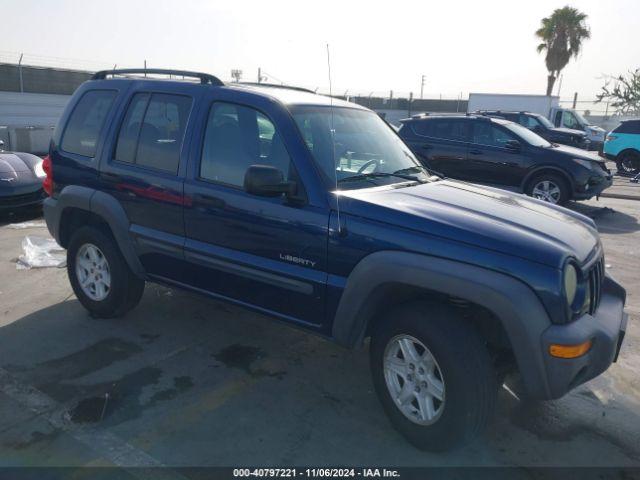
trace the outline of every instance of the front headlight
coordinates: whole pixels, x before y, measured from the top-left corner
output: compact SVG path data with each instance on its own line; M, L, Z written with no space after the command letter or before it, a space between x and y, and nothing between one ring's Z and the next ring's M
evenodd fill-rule
M38 178L42 178L46 177L46 174L43 168L42 162L38 162L34 167L34 173Z
M564 270L564 292L568 307L573 310L574 301L575 301L578 288L578 273L576 267L571 263L567 263Z
M588 169L592 169L594 162L588 160L576 158L574 158L573 161L584 167Z

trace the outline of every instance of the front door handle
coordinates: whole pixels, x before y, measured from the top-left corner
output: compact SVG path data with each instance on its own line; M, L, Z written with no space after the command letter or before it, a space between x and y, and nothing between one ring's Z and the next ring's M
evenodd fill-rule
M469 151L469 153L473 155L479 155L483 154L483 151L476 149L474 149Z
M221 209L225 207L225 203L222 199L208 195L204 194L196 194L192 197L194 198L194 203L200 204L212 208Z
M430 144L424 144L420 147L423 149L427 150L432 148L434 147Z

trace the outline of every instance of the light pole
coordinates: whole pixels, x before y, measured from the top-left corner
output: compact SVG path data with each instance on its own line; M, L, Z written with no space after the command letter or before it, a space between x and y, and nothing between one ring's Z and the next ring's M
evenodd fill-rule
M421 86L420 95L420 99L423 99L423 91L426 80L426 76L424 75L422 75L421 80Z

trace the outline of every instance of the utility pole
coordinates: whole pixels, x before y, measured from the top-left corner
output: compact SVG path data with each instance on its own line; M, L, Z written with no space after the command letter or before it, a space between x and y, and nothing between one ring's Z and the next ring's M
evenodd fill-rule
M578 94L578 92L576 92L574 93L573 104L572 109L574 110L576 109Z
M413 91L412 93L411 91L409 95L408 110L408 117L411 117L412 111Z
M423 91L426 80L426 76L424 75L422 75L421 80L421 86L420 95L420 99L423 99Z
M258 73L257 82L260 83L261 83L262 80L261 69L262 68L258 67Z
M21 53L20 56L18 65L19 75L20 93L24 93L23 77L22 66L23 53Z

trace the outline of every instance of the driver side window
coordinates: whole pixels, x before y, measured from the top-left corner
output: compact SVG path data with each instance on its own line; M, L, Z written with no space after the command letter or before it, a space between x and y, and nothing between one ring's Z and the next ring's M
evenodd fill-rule
M483 145L504 148L507 142L513 140L518 140L504 129L499 127L488 121L479 121L474 124L473 143Z
M250 107L221 102L217 102L212 105L209 115L203 145L200 167L200 178L207 180L242 188L246 171L252 165L266 165L275 167L282 171L285 177L289 176L290 158L280 135L273 124L265 115Z

